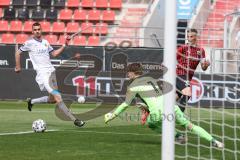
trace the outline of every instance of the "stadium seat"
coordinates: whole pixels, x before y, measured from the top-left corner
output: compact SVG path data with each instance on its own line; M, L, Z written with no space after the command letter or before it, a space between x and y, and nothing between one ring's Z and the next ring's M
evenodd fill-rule
M66 28L66 32L69 33L74 33L79 31L79 23L75 22L68 22Z
M42 10L39 9L37 10L33 10L32 15L31 19L32 17L32 19L37 21L45 19L44 18L44 10L40 9Z
M9 9L5 9L4 12L4 19L10 20L15 19L15 13L16 15L15 9L11 8L7 8Z
M92 34L93 32L93 24L89 22L85 22L81 24L82 35L83 34Z
M15 43L14 40L14 34L9 33L5 33L3 34L2 35L2 43L7 44L14 44Z
M75 36L73 39L73 45L80 45L85 46L87 41L86 42L86 37L84 36Z
M46 18L45 16L46 20L52 21L56 21L57 19L57 13L58 15L57 10L51 9L50 9L46 11Z
M64 22L54 22L52 25L52 32L57 33L64 33L65 31L65 26Z
M40 0L40 4L41 8L50 8L52 4L52 1L50 0Z
M46 21L41 21L40 23L42 28L42 32L47 33L51 32L51 27L50 22Z
M115 11L111 10L104 10L102 14L102 20L106 22L111 22L115 21Z
M0 6L4 7L8 7L10 4L10 0L0 0Z
M0 32L4 32L8 31L8 21L4 20L1 20L0 23L1 28L0 26Z
M97 36L89 36L88 41L88 46L99 46L100 42L100 38Z
M27 20L24 24L23 31L26 32L32 32L32 26L34 22L35 21L30 20L28 22Z
M78 9L74 11L73 18L74 21L79 21L77 20L82 21L86 21L87 19L87 11L82 9L80 10L78 10Z
M73 15L72 10L66 8L66 9L61 10L59 14L59 19L62 20L71 20L72 18L72 13Z
M108 8L108 0L96 0L95 5L96 3L95 7L96 5L96 8Z
M19 9L18 12L17 19L21 20L25 20L24 21L28 19L29 19L29 10L27 9Z
M110 0L109 5L110 8L113 9L121 9L122 7L122 0Z
M24 0L12 0L12 6L15 7L20 7L24 6Z
M68 0L66 5L67 5L68 8L78 8L80 3L80 1L78 0Z
M52 34L48 35L47 34L44 38L52 45L57 45L58 44L57 40L58 42L57 36Z
M1 7L0 10L0 20L3 16L3 11Z
M21 32L22 30L22 25L23 27L22 22L23 21L18 20L14 20L10 22L10 24L9 31L12 32Z
M53 6L56 8L64 8L65 6L65 2L66 4L65 0L54 0L54 2Z
M81 5L81 7L86 8L92 8L93 6L93 0L82 0Z
M94 31L95 34L104 35L106 35L108 32L108 24L106 23L98 23L97 22L96 27Z
M38 0L26 0L26 6L29 7L34 7L34 8L38 6Z
M100 16L101 14L99 10L97 10L93 9L95 10L90 10L88 13L88 20L91 21L100 21Z
M19 34L17 34L15 40L17 44L21 44L25 43L25 41L29 39L29 36L27 34L21 33Z
M59 45L60 43L62 46L65 42L67 37L67 35L60 35L58 42ZM71 43L70 41L69 46Z

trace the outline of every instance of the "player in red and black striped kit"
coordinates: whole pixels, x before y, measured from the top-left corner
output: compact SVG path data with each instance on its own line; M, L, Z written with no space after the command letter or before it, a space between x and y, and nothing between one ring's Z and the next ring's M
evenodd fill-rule
M187 37L188 43L185 44L178 47L177 52L177 62L176 71L177 75L176 84L176 89L178 105L183 113L185 110L186 104L190 97L191 97L191 93L190 82L199 63L201 63L201 69L205 71L208 67L210 64L210 62L206 60L205 55L205 50L197 45L197 30L195 29L191 29L187 30ZM145 104L138 102L137 105L142 110L141 123L144 124L146 120L149 113L145 108L146 108Z
M187 32L187 37L188 43L181 46L177 49L177 62L178 62L176 70L177 76L176 82L177 98L179 103L180 109L184 112L186 104L191 95L190 82L199 63L201 63L201 69L205 71L208 67L210 64L210 62L206 60L205 55L205 50L197 45L197 30L195 29L189 29Z

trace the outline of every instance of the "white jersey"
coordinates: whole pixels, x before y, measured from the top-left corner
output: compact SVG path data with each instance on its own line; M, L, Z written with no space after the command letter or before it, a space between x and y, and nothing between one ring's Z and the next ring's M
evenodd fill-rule
M20 47L20 51L25 51L29 53L29 56L31 61L33 65L34 70L36 70L38 74L38 72L51 72L55 71L55 70L50 60L50 54L53 50L53 49L47 40L43 39L42 40L38 40L34 38L32 38L28 40Z

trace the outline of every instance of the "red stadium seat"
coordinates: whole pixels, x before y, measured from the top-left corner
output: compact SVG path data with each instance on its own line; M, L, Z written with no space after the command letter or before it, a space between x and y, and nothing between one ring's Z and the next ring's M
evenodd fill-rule
M52 25L52 32L57 33L61 33L65 32L65 26L64 22L54 22Z
M51 27L50 22L46 21L41 21L40 23L42 28L42 32L48 33L51 32Z
M97 34L102 35L106 35L108 32L108 24L106 23L97 23L96 26L94 33Z
M100 42L100 38L97 36L89 36L88 41L88 46L99 46Z
M108 0L96 0L95 4L96 2L96 8L108 8Z
M71 20L72 18L72 13L73 15L72 10L68 9L64 9L60 11L59 16L59 20Z
M75 10L73 16L73 20L74 20L77 21L75 20L86 21L87 19L87 12L88 11L84 10L80 9L82 10Z
M115 11L109 10L104 10L102 14L102 20L108 22L113 22L115 19Z
M8 31L8 21L4 20L1 20L0 23L1 28L0 26L0 32L3 32Z
M68 35L60 35L58 42L58 44L62 44L61 45L65 44L65 43L67 36ZM70 41L69 45L71 43Z
M29 20L31 21L26 21L24 24L23 31L26 32L32 32L32 26L34 22L35 21L33 21Z
M0 6L6 7L10 5L10 0L0 0Z
M0 18L4 17L3 16L3 11L1 7L0 9Z
M74 37L73 41L73 45L80 45L85 46L86 44L86 37L84 36L77 36L75 37Z
M15 43L14 40L14 34L9 33L5 33L3 34L2 35L2 43L7 44L11 44Z
M49 34L51 35L46 35L44 38L52 45L57 45L58 44L57 41L57 36L55 35Z
M23 21L18 20L14 20L10 22L10 26L9 31L14 32L21 32L22 30L22 25L23 27L22 22Z
M115 9L121 9L122 7L122 0L110 0L109 4L110 2L110 8Z
M85 22L81 24L82 35L83 34L92 34L93 32L93 24L89 22Z
M88 20L93 21L100 21L100 16L101 14L99 10L90 10L88 13Z
M79 23L75 22L69 22L68 24L67 22L66 31L68 33L74 33L79 31Z
M66 6L70 8L78 8L80 3L80 1L78 0L68 0Z
M81 6L85 8L93 8L93 0L82 0Z
M21 33L16 35L16 39L15 40L17 44L21 44L25 43L26 39L27 41L29 37L27 34Z

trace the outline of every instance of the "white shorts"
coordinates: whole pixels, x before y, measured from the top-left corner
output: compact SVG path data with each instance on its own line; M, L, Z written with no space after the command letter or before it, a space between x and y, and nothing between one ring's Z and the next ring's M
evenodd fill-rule
M47 91L48 93L52 93L53 91L58 89L57 84L55 71L51 72L37 72L36 81L38 84L41 91Z

